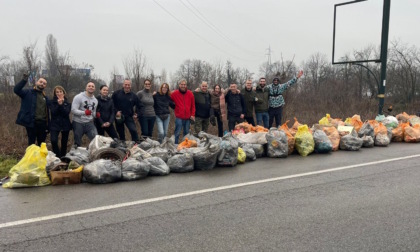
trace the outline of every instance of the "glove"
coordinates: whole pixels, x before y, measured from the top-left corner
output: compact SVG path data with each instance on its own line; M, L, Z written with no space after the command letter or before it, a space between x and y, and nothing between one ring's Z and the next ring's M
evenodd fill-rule
M27 73L24 73L22 79L23 77L23 80L27 81L29 77L29 72L25 72Z
M96 112L96 118L100 118L100 112Z
M215 126L216 124L216 120L215 116L211 116L210 118L210 122L212 126Z
M85 115L89 116L90 115L92 114L92 111L88 109L85 110Z

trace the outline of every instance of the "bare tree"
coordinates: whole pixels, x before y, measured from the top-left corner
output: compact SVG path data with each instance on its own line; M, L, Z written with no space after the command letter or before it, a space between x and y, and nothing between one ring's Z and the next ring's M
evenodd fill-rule
M124 59L123 60L124 69L127 77L131 79L135 88L136 91L141 90L143 87L143 82L142 82L146 77L147 79L147 61L145 56L142 52L137 49L134 49L133 53L129 56Z

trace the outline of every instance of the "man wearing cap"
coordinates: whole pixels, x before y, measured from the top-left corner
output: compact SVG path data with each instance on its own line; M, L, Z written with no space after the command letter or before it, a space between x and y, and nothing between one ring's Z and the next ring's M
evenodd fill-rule
M259 80L259 84L256 88L255 108L255 112L257 121L257 124L260 125L264 126L265 128L269 128L269 118L268 109L269 91L267 87L266 86L266 81L265 77L261 77Z
M97 134L96 128L94 124L94 120L96 116L96 110L98 105L98 101L94 95L95 89L95 84L90 80L86 85L85 91L80 93L74 97L72 102L71 111L73 115L73 122L72 122L74 137L74 143L77 147L81 146L82 142L82 138L85 133L91 141Z
M24 126L26 128L28 140L28 146L36 142L39 147L43 141L44 143L48 132L49 116L49 108L48 110L49 101L47 97L44 92L43 92L48 82L43 78L39 78L35 84L36 85L32 88L23 89L28 81L28 75L24 74L23 78L14 88L14 93L21 98L21 105L20 110L17 117L16 124Z
M116 112L116 127L120 140L126 141L124 124L127 127L131 135L132 141L137 142L139 139L136 126L135 121L140 115L139 114L143 106L138 97L131 89L131 79L125 79L123 84L123 88L114 92L112 98ZM133 109L136 108L136 110Z
M287 88L296 83L299 78L303 75L302 69L296 76L287 82L283 84L279 84L280 82L279 78L274 78L272 84L268 85L268 91L269 96L268 103L269 107L268 111L269 115L269 127L271 127L275 119L277 127L281 125L281 120L283 107L285 103L282 93L287 90Z

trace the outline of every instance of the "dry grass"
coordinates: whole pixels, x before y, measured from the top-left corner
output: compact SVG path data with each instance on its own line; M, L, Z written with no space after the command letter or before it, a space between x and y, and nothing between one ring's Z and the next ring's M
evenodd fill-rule
M293 126L292 125L296 116L300 123L304 123L310 125L317 123L327 112L334 118L340 118L344 119L358 113L363 120L374 119L377 114L378 106L378 100L365 98L364 99L356 98L340 90L319 90L316 96L313 91L302 92L298 92L296 88L291 88L285 93L286 104L283 113L283 122L290 119L289 126ZM0 122L0 156L4 158L15 158L19 159L24 153L27 146L27 138L25 128L14 123L20 107L20 98L12 93L4 95L0 95L0 111L2 115ZM420 109L420 104L411 104L397 103L393 104L388 98L385 108L392 104L394 107L393 115L404 111L410 114L416 114ZM172 136L175 128L174 122L175 118L172 111L168 132L168 136ZM217 126L209 125L209 133L217 135ZM69 138L68 149L73 145L73 135L71 131ZM83 141L83 145L87 146L89 141L85 135ZM157 140L157 128L155 125L153 136ZM48 150L52 150L48 136L47 139ZM126 136L128 140L131 139L128 130L126 130ZM141 129L137 121L137 129L140 135ZM224 130L228 129L226 120L224 123Z

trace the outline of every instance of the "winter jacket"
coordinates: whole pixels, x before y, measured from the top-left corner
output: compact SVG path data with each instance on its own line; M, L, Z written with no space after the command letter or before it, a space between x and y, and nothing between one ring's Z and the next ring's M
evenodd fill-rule
M140 115L143 116L148 117L152 117L156 115L155 113L154 106L154 102L153 93L149 90L144 89L138 92L137 91L137 95L139 99L139 100L143 105L142 110L141 108Z
M256 93L251 89L252 90L247 90L245 87L241 92L241 94L243 94L246 110L246 112L245 116L248 117L253 117L254 112L254 108Z
M269 95L269 107L271 108L275 108L283 106L285 103L284 98L282 95L285 90L292 85L297 82L297 78L295 76L294 78L283 84L276 84L278 85L272 84L268 85Z
M58 98L54 95L53 99L50 104L51 117L50 128L51 131L69 131L72 129L72 125L69 116L71 109L71 103L69 102L68 101L66 97L64 97L64 102L60 105L58 102Z
M246 115L246 109L244 99L242 94L240 93L233 94L230 90L229 90L226 95L225 98L227 106L228 114L228 116L233 116L238 117L242 114Z
M140 115L140 111L142 110L143 104L139 101L138 96L134 93L133 92L125 93L123 89L122 89L115 91L112 96L112 99L114 103L114 107L116 112L121 111L122 114L126 117L131 117L134 115L135 111L134 112L134 107L136 107L136 112L139 117Z
M261 113L268 112L268 105L269 95L269 91L267 87L261 88L261 86L259 84L256 88L256 98L258 99L255 104L255 112L257 113Z
M14 93L18 95L21 99L21 104L19 113L16 120L16 124L31 128L35 127L35 117L36 111L37 95L39 91L35 90L35 88L31 88L23 89L27 82L27 80L21 80L14 88ZM46 110L47 119L46 117L48 128L50 122L49 113L49 109L50 101L46 95L42 91L42 95L44 96L46 104Z
M93 122L94 119L96 115L96 112L98 104L98 100L93 96L87 96L85 90L74 97L73 99L71 111L73 115L73 121L79 123L86 123ZM86 116L85 111L90 109L91 113L92 114Z
M212 107L211 106L211 97L209 92L205 92L199 91L198 92L194 92L195 105L196 111L195 116L201 118L209 118L209 117L214 115L214 112Z
M188 90L184 93L179 90L176 90L172 93L171 98L175 104L175 108L174 112L176 117L185 120L190 119L191 116L195 116L196 111L195 106L195 101L194 96L192 92Z
M100 117L96 119L97 124L101 126L105 123L108 122L111 124L115 121L115 117L116 113L114 106L113 100L109 97L103 97L99 95L96 97L98 101L97 112L101 113L100 114Z
M220 110L221 116L223 120L226 120L226 112L225 95L221 92L220 92L217 94L213 93L215 92L213 91L210 93L211 97L211 106L215 112Z
M169 107L175 109L175 103L174 103L169 95L162 95L159 93L155 93L157 94L153 95L154 103L154 110L156 115L161 115L170 114Z

